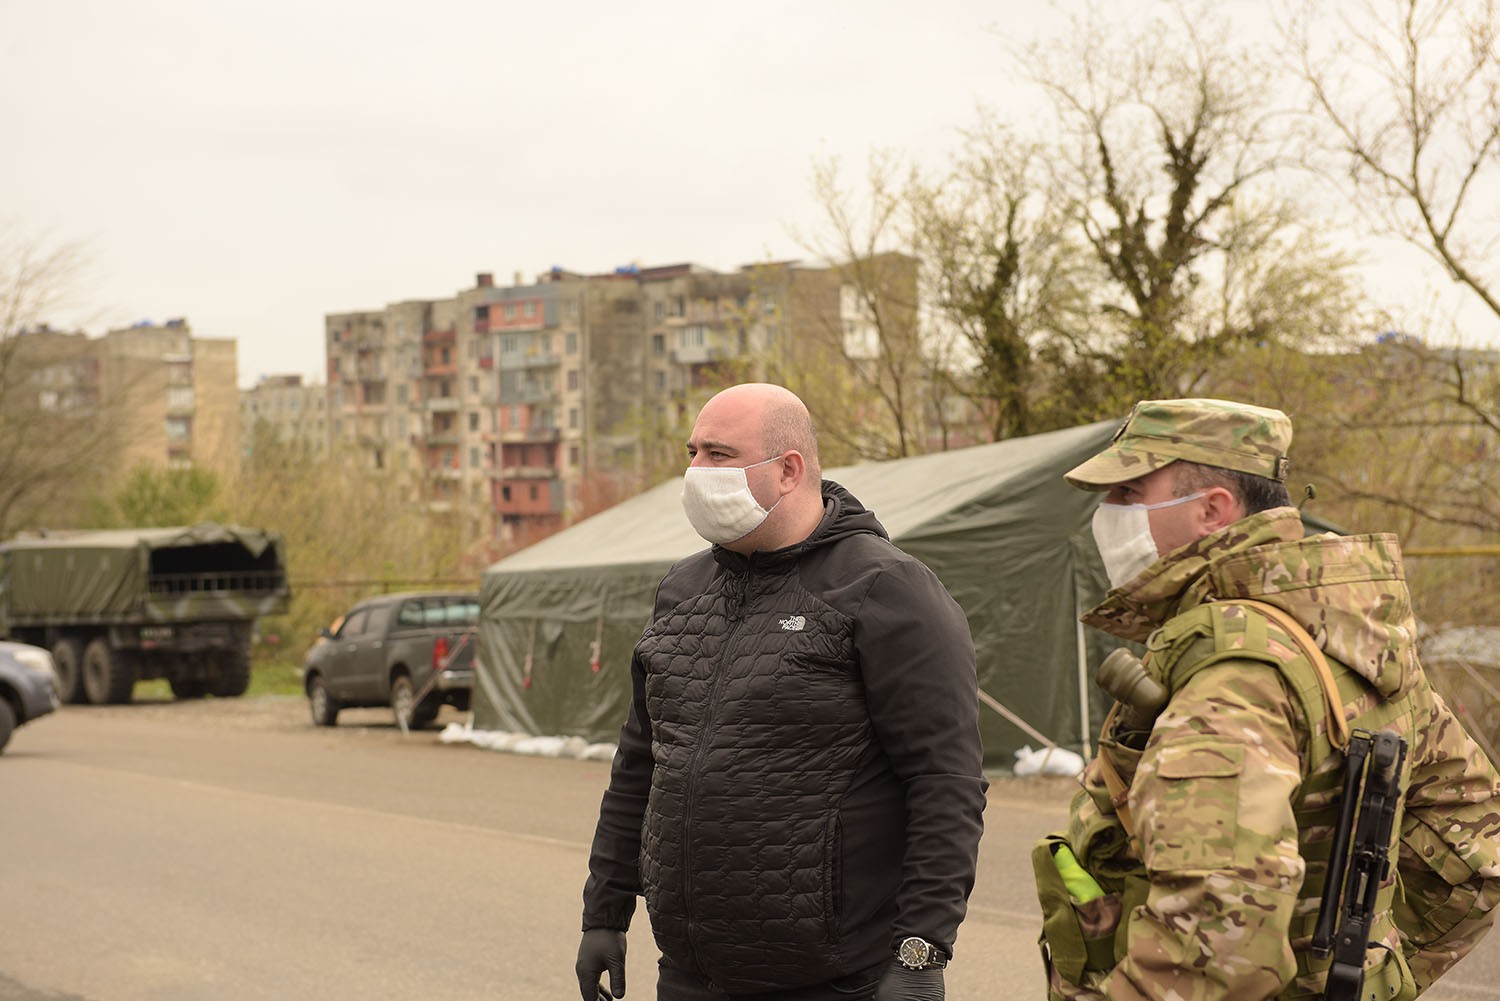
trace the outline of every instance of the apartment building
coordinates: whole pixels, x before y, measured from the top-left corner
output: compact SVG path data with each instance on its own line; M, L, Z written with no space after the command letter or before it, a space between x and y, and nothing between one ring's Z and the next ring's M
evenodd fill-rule
M519 274L505 287L486 272L450 299L397 302L379 310L330 314L325 317L330 441L372 475L389 475L412 501L449 517L470 538L509 542L534 539L681 471L684 442L699 405L722 386L795 366L810 353L841 348L849 327L841 271L782 262L721 273L694 264L620 268L611 273L584 275L556 267L528 282Z
M262 377L255 386L239 393L240 441L245 455L251 454L257 442L267 440L279 442L299 449L309 457L320 458L328 454L330 429L327 414L327 387L318 383L305 383L300 374L282 374Z
M194 337L186 320L174 319L158 325L146 322L109 331L101 338L44 329L20 334L16 346L18 362L27 370L40 413L62 414L106 410L117 446L112 452L112 464L123 470L141 462L169 468L197 465L222 473L231 473L239 451L237 348L235 340Z

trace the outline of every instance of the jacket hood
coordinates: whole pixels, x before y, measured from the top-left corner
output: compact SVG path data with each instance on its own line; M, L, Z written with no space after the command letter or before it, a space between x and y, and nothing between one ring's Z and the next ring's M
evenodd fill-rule
M1306 629L1326 654L1363 676L1384 698L1398 695L1414 684L1419 670L1415 650L1416 627L1397 538L1390 534L1340 536L1325 533L1305 539L1299 513L1286 506L1252 515L1168 555L1121 587L1083 617L1085 623L1126 639L1142 642L1174 615L1212 600L1240 598L1260 600L1281 608Z
M731 569L764 568L799 559L803 554L852 535L871 534L888 541L889 535L873 513L869 511L848 491L836 482L824 479L820 482L825 514L819 524L807 538L783 549L754 553L747 557L716 544L712 548L714 558L718 563Z

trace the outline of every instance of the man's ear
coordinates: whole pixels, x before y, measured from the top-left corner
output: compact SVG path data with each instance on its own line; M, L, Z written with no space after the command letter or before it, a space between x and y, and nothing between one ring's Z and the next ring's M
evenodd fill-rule
M801 453L795 450L788 450L784 454L778 468L783 486L794 487L802 482L806 474L806 462Z
M1204 526L1209 533L1215 532L1247 516L1244 507L1231 491L1224 487L1214 486L1204 492Z

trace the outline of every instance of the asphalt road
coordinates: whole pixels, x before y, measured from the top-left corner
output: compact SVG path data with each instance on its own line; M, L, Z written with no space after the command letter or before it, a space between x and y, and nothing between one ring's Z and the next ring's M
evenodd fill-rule
M65 710L18 731L0 766L0 1001L233 1001L276 998L529 1001L578 997L572 969L587 848L608 764L518 756L439 742L433 730L404 737L381 711L346 712L338 729L319 730L306 723L300 700L251 699ZM1044 996L1035 943L1037 921L1027 853L1032 839L1062 823L1069 786L1066 780L1007 780L992 788L979 879L947 982L950 1001ZM1499 935L1427 997L1445 999L1500 999ZM654 999L654 949L642 914L631 934L626 998Z

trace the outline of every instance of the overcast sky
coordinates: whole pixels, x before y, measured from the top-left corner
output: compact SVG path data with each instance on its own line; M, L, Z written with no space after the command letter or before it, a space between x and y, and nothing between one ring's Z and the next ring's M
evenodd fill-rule
M578 271L690 261L725 270L760 260L806 256L790 232L815 230L820 218L809 188L813 161L836 153L857 174L872 147L889 147L939 162L982 103L1003 104L1017 90L1007 71L1006 39L1034 34L1046 9L1041 0L799 0L539 3L349 0L0 0L0 222L82 245L92 263L60 324L77 323L92 333L142 320L186 317L197 336L237 338L242 386L270 373L295 372L322 379L324 313L380 308L392 301L449 297L487 270L503 285L559 265Z

